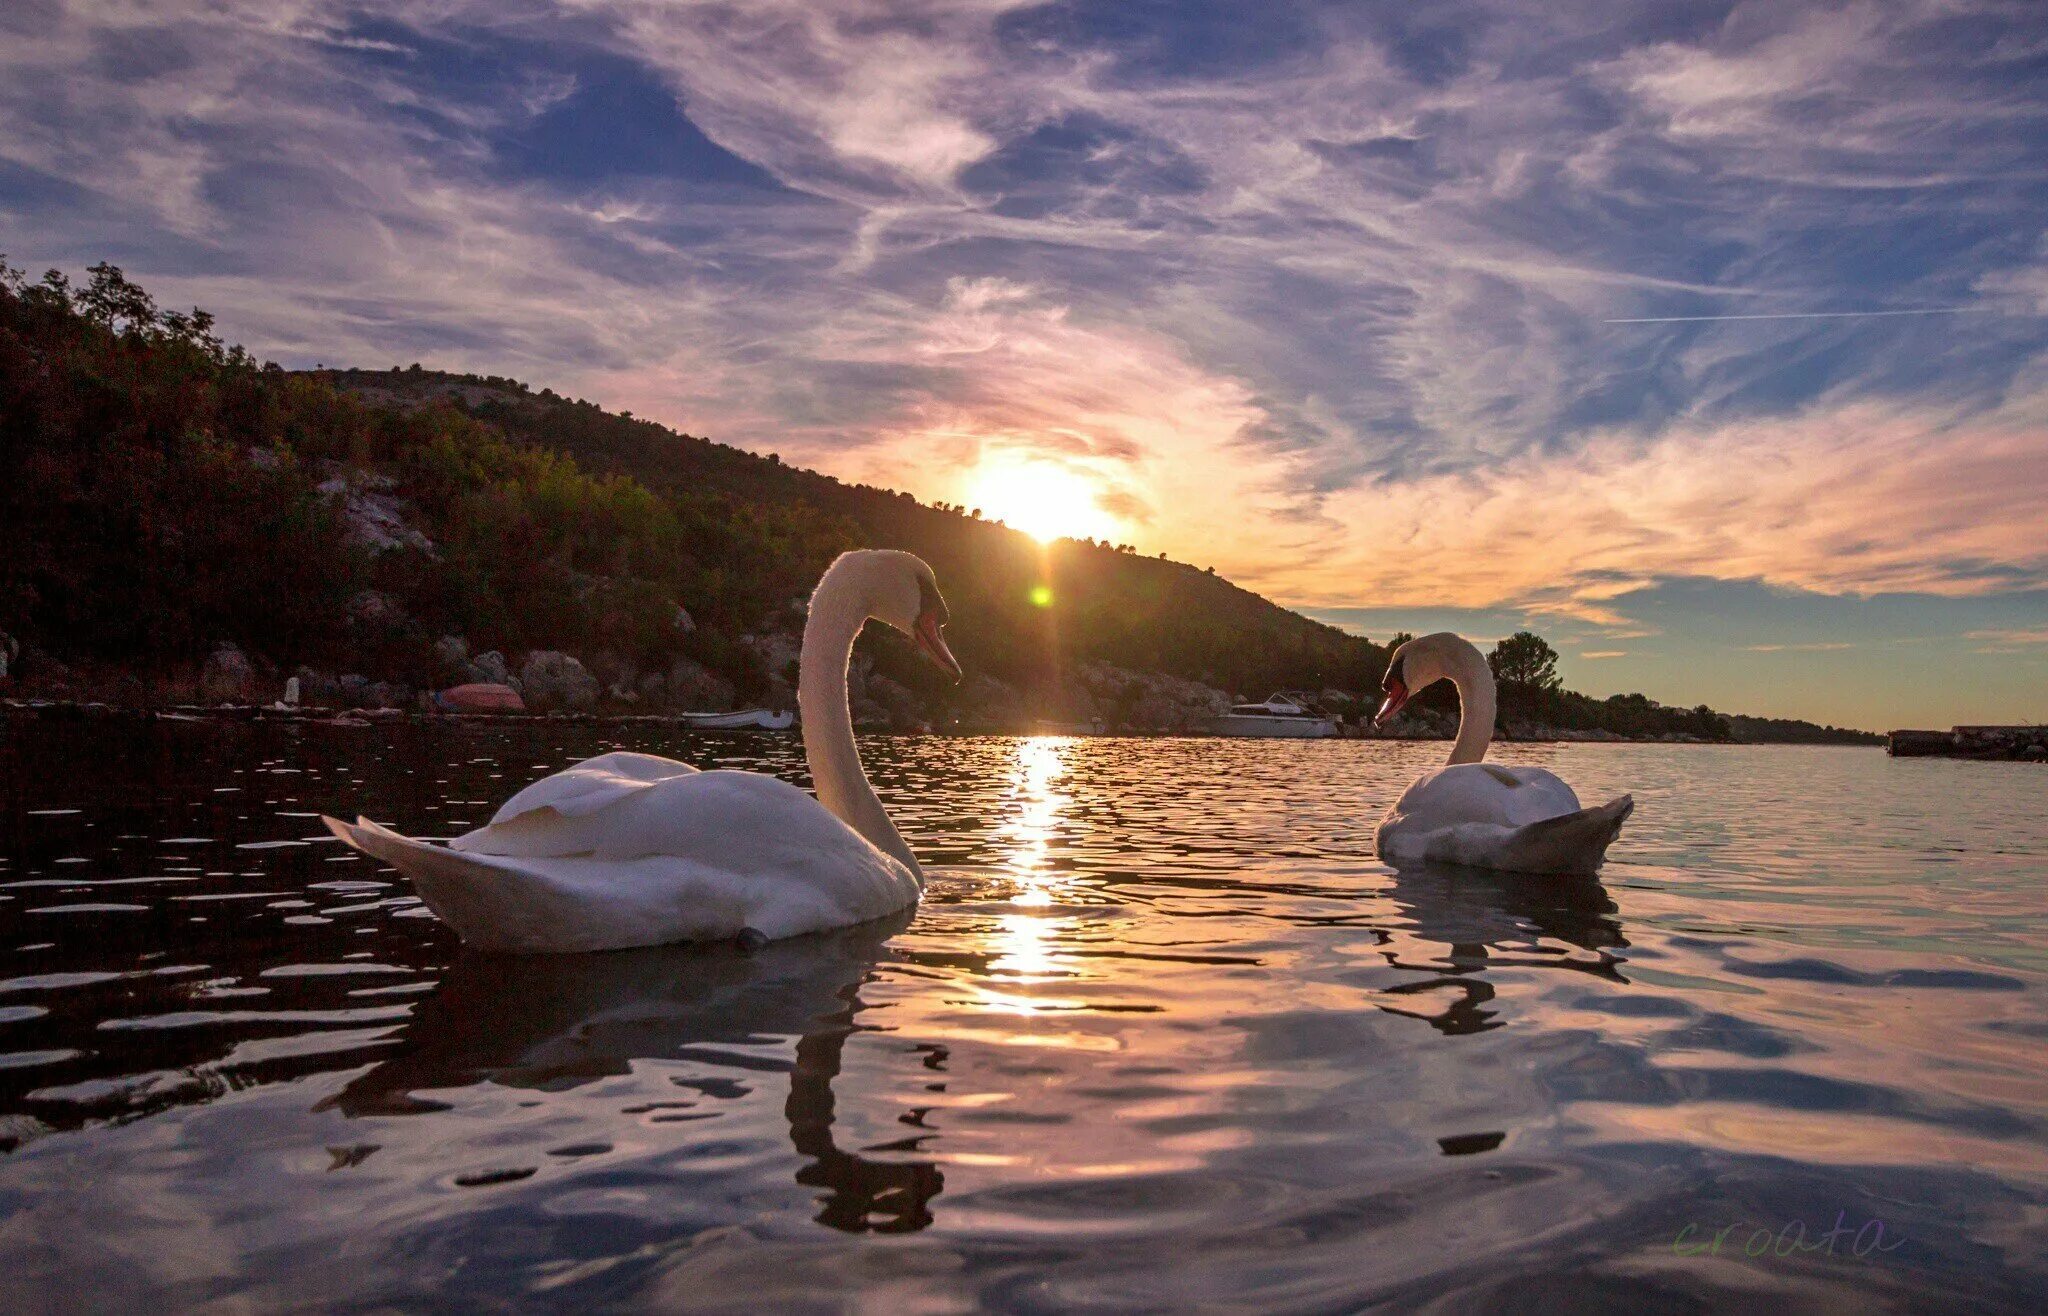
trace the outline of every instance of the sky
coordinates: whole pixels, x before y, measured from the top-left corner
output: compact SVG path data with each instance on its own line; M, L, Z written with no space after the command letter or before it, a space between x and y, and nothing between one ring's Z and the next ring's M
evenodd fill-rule
M2034 0L1893 0L1870 4L1440 0L1436 4L811 0L10 0L0 8L0 253L30 271L113 260L169 304L208 307L231 337L288 366L411 364L509 375L792 461L1189 561L1365 635L1454 627L1483 642L1526 626L1553 640L1573 687L1870 727L2048 719L2048 10Z

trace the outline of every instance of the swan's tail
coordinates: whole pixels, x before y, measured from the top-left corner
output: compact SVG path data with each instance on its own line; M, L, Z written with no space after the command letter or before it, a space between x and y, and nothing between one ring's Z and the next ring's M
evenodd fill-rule
M520 929L501 926L526 902L540 903L540 884L511 864L407 838L363 816L353 824L323 815L322 820L339 839L358 851L389 864L407 876L424 902L467 941L485 948L516 948Z
M1600 867L1606 852L1633 809L1633 796L1625 795L1605 804L1520 827L1506 837L1494 866L1513 871L1591 876Z

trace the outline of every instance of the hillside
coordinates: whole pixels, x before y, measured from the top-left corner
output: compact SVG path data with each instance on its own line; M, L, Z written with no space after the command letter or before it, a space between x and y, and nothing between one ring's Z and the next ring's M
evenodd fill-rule
M454 405L518 442L568 453L586 471L627 477L667 497L712 495L747 507L808 508L851 524L860 543L908 548L934 565L957 617L955 648L968 667L1012 681L1031 681L1052 657L1064 662L1094 660L1167 674L1262 696L1282 686L1356 689L1377 683L1386 651L1359 637L1288 611L1215 575L1180 563L1071 539L1042 546L1026 535L958 509L924 505L905 493L859 485L558 396L508 380L453 376L416 370L319 372L317 377L368 403L403 406ZM1051 588L1050 609L1034 604L1034 589Z
M349 702L407 702L416 691L467 680L523 677L534 702L647 710L787 699L804 595L834 554L861 545L907 547L933 563L954 612L950 636L972 679L949 687L883 628L871 627L855 669L856 705L868 725L1017 727L1044 717L1158 730L1199 727L1220 703L1285 687L1348 693L1369 702L1387 657L1380 645L1295 614L1203 570L1109 545L1062 540L1049 546L968 512L829 477L510 381L412 369L285 372L221 342L204 312L167 313L110 265L95 266L84 288L53 272L34 283L0 264L0 510L19 548L0 561L0 645L15 688L143 704L195 697L268 698L295 672L313 697ZM1710 710L1669 710L1636 696L1600 702L1562 693L1545 697L1546 722L1634 736L1726 736L1726 721Z

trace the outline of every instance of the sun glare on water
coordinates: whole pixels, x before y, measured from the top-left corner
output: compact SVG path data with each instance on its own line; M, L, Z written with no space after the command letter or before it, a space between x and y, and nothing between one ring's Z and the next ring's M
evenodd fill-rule
M976 474L968 496L969 505L980 509L985 517L1000 521L1045 543L1060 538L1093 538L1114 540L1120 530L1116 519L1097 503L1097 486L1083 474L1041 461L1008 460L984 464Z

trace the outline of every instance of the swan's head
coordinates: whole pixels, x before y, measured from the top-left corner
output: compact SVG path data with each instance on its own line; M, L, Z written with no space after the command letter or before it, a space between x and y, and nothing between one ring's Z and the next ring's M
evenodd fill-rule
M963 671L950 650L943 633L949 614L931 567L914 554L893 550L861 550L844 554L827 574L828 579L844 568L852 568L863 584L867 614L909 636L927 658L958 681Z
M1435 682L1452 676L1454 659L1463 656L1465 651L1477 652L1469 643L1453 633L1442 632L1409 639L1394 650L1382 685L1383 701L1374 718L1374 725L1383 725L1399 714L1411 697Z

